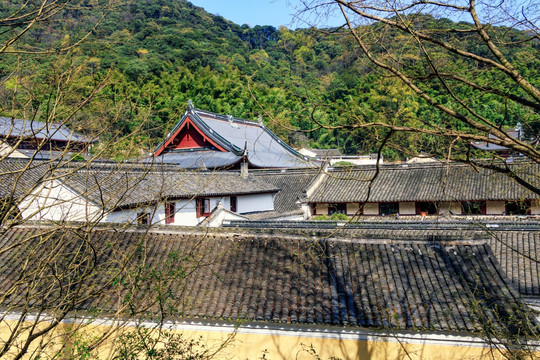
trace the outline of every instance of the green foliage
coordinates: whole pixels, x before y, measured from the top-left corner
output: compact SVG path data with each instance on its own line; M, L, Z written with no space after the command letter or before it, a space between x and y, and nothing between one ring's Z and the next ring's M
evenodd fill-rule
M340 161L333 164L334 167L353 167L354 165L353 163L345 161Z
M343 32L327 33L312 28L293 30L282 27L237 25L219 16L214 16L184 0L133 0L108 13L104 21L65 63L79 66L71 78L75 85L70 93L71 103L76 104L102 80L109 79L96 97L71 120L77 130L92 134L93 129L101 130L106 138L132 135L107 150L112 158L124 159L149 153L184 113L188 98L199 108L254 120L263 113L267 125L281 137L288 138L292 129L305 132L307 139L300 143L323 148L339 148L345 155L375 153L388 132L384 129L355 127L360 124L383 121L398 125L430 129L437 127L467 130L466 126L440 114L397 79L379 77L358 55L354 42ZM39 112L55 97L47 88L50 79L60 73L59 61L62 56L52 53L44 56L5 56L0 64L0 74L8 74L23 61L25 67L5 84L4 95L0 100L0 115L24 115ZM98 9L89 5L82 11L67 8L46 24L37 24L16 45L21 49L52 49L64 42L74 42L93 26ZM458 83L452 83L454 94L466 98L478 113L503 126L514 126L518 121L525 125L525 133L530 137L539 136L540 117L537 113L506 102L494 94L474 92ZM502 41L508 39L504 50L533 84L540 84L538 43L518 41L524 37L520 32L502 28L495 28ZM435 136L401 133L392 137L383 154L388 161L422 152L436 153L448 143ZM436 54L437 61L445 65L444 69L487 86L494 81L501 81L492 69L473 67L446 54ZM380 42L397 53L404 53L403 66L422 72L427 67L422 57L414 55L406 39L396 32L388 32ZM446 27L464 29L471 25L426 16L415 17L427 29ZM433 79L425 81L425 92L443 104L450 103L449 94ZM472 36L456 33L455 38L472 50L480 47ZM466 153L466 143L456 143L453 151ZM17 89L34 89L30 97L22 91ZM319 124L337 128L332 130L319 129ZM507 91L516 92L520 90L510 85ZM1 11L8 14L10 7L6 5ZM373 23L369 29L376 29L378 25ZM4 32L0 40L10 35ZM14 1L12 7L22 2Z
M118 360L158 359L183 359L188 360L205 359L209 358L205 351L205 346L201 338L195 339L185 338L180 334L176 334L170 331L160 329L158 330L153 330L143 327L138 327L134 330L125 332L115 342L115 353L113 359Z
M330 216L331 221L332 220L347 220L349 219L347 215L342 213L335 213Z
M319 215L312 217L312 220L323 220L321 221L330 220L349 220L349 218L346 214L338 213L334 213L331 215Z

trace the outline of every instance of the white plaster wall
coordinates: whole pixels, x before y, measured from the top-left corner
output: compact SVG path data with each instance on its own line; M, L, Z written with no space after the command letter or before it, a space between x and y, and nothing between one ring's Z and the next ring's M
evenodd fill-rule
M399 214L402 215L415 215L416 213L416 203L414 202L400 202L399 205Z
M353 216L357 214L359 210L359 204L357 203L347 203L346 206L346 211L347 215L352 216Z
M151 224L159 224L164 223L165 215L164 204L160 204L155 206L147 206L130 209L108 212L103 222L118 223L128 223L137 224L137 214L145 212L151 215Z
M198 218L196 216L196 199L182 199L175 202L175 214L174 225L183 226L193 226L197 225L200 221L204 220L204 217ZM212 202L211 203L211 209L213 209Z
M532 200L531 203L531 215L540 215L540 200Z
M328 204L324 203L318 203L314 206L316 206L316 209L315 216L322 215L328 215Z
M312 209L310 204L305 202L301 204L302 214L302 218L299 220L306 220L312 217Z
M51 180L36 188L31 194L21 201L19 208L23 218L31 220L60 221L102 221L102 213L99 207L89 202L82 196L75 192L58 180Z
M131 223L136 224L137 220L137 214L144 212L151 214L152 218L151 220L152 224L165 225L165 204L162 203L155 206L148 206L110 212L106 217L105 222L120 223ZM174 222L167 225L188 226L194 226L204 219L204 217L198 218L196 216L196 209L195 200L185 199L175 201L175 213Z
M489 215L504 215L506 212L505 201L487 201L486 204L486 214Z
M270 211L274 210L274 194L270 193L265 194L243 195L237 196L237 212L241 214L246 213L264 211Z
M439 214L442 215L447 215L451 213L451 214L456 215L461 215L462 213L462 207L460 202L441 202L439 205Z
M136 215L138 211L135 209L128 209L130 210L125 210L115 211L108 213L104 219L103 222L114 223L136 223Z
M156 207L152 206L116 211L109 213L104 220L105 222L122 223L136 223L137 213L146 212L153 215L152 224L167 225L190 226L196 226L207 217L196 218L196 199L183 199L175 202L175 216L173 224L165 224L165 204L161 203ZM268 211L273 210L273 194L259 194L251 195L237 196L237 209L239 213L243 213L262 211ZM214 210L221 200L222 206L226 209L230 209L230 197L210 197L210 211Z
M366 215L379 215L379 203L367 203L364 205L363 214Z
M317 154L309 149L303 148L298 151L298 152L305 156L310 157L315 157L316 155Z

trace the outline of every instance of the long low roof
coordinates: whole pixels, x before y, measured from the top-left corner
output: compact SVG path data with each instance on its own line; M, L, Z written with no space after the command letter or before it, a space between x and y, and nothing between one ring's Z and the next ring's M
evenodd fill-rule
M465 224L461 223L459 227L445 227L445 223L436 224L439 229L435 229L427 223L422 222L423 229L410 229L407 221L393 220L385 223L386 228L374 227L368 223L360 224L363 228L351 229L341 228L337 233L333 229L334 236L360 238L388 238L393 236L402 238L451 236L456 237L481 237L486 238L496 259L516 290L525 297L540 297L540 232L539 228L527 229L527 224L515 223L513 229L509 229L502 224L494 223L473 223ZM514 229L520 227L524 228L520 230Z
M354 168L347 170L337 170L329 171L307 201L314 203L369 202L459 201L540 199L540 195L533 192L520 185L516 181L505 174L485 169L460 164L408 165L384 165L377 171L375 167ZM516 173L532 183L537 188L540 184L540 165L529 162L524 162L512 166Z
M40 184L52 180L60 182L75 192L83 199L109 210L154 203L168 199L181 199L204 196L208 197L272 193L276 193L281 189L262 178L251 175L242 178L239 171L190 171L174 166L170 166L112 163L103 163L65 162L7 158L0 161L0 198L15 198L21 200L39 187Z
M110 210L152 203L165 199L178 199L182 198L256 194L278 192L279 188L253 176L242 177L239 172L207 171L188 171L180 169L173 171L161 171L153 168L134 170L126 170L120 166L115 170L87 169L79 169L75 171L66 170L56 173L60 181L74 190L83 197L98 205Z
M135 316L164 316L175 319L206 319L268 323L345 326L420 331L479 332L488 320L493 327L505 326L513 333L530 327L532 321L521 304L517 292L509 286L486 241L481 239L450 239L434 242L432 237L371 239L314 240L296 236L227 233L162 232L158 230L97 230L85 233L80 229L16 228L4 232L0 237L1 246L0 263L4 270L0 274L0 287L9 293L4 302L15 312L26 299L31 299L30 308L46 308L56 304L74 304L74 309L104 316L115 313L121 305L129 311L142 309L143 313L135 312ZM28 297L28 281L36 292L43 291L43 296ZM74 291L84 298L80 302L72 297ZM128 289L136 285L137 292L129 293ZM161 298L165 303L160 306L155 302ZM75 274L84 274L79 282ZM56 256L47 255L53 250Z

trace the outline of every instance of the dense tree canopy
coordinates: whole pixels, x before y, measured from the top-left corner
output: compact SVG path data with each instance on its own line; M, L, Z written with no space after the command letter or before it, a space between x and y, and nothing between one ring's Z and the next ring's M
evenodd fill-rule
M115 158L131 157L150 151L180 117L189 98L198 108L253 119L260 115L272 130L298 145L339 148L346 154L375 152L386 133L386 129L357 127L357 124L385 121L398 125L420 127L426 123L463 129L463 124L436 110L397 79L383 74L359 51L353 36L343 29L319 29L311 28L292 30L282 27L237 25L219 16L212 15L186 1L170 0L114 2L103 0L80 0L62 8L24 33L16 43L10 44L0 67L0 111L1 115L28 118L47 118L47 106L55 96L49 86L51 77L62 77L69 68L70 88L61 104L66 118L72 106L99 88L92 100L68 119L74 130L86 132L103 131L103 124L111 124L102 137L132 133L136 129L143 129L135 141L120 142L110 153ZM519 122L528 124L526 131L530 138L538 137L540 120L538 112L504 100L492 93L471 97L480 116L488 118L502 128L515 126ZM490 29L504 44L504 52L534 86L540 84L539 39L528 40L528 33L507 27ZM415 54L409 39L396 30L384 31L383 38L373 45L372 52L386 56L396 56L402 65L421 73L426 65L421 53ZM438 29L452 29L446 35L448 42L458 42L466 49L477 49L482 46L469 32L473 25L466 22L456 22L426 14L416 14L409 19L418 28L436 34ZM403 133L395 136L383 154L390 159L397 159L423 152L437 153L441 146L441 140L429 134ZM501 79L489 66L473 69L442 51L436 59L450 70L466 70L468 75L486 86ZM449 102L449 92L435 84L422 89L442 105ZM25 2L19 1L4 2L0 10L4 18ZM0 35L2 41L25 26L9 23L10 30ZM374 34L384 28L378 21L365 25ZM459 87L457 96L467 97L470 89ZM61 51L81 41L81 45L70 51ZM454 151L465 152L464 145ZM298 136L298 131L303 131L306 136Z

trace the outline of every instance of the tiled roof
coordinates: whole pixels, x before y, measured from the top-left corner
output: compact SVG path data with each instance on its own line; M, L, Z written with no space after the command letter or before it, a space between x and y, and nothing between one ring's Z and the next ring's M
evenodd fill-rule
M186 169L214 169L225 168L233 166L242 160L242 156L237 155L232 152L224 152L212 150L204 150L202 151L178 151L166 152L157 157L151 157L144 160L147 163L155 163L174 164Z
M526 296L540 296L540 231L510 231L506 232L492 231L489 239L489 243L494 253L502 268L520 293Z
M70 303L73 290L82 294L95 293L86 301L75 304L78 309L105 315L128 303L145 305L146 315L189 319L198 318L231 321L251 321L261 323L283 323L391 329L463 332L478 332L486 321L492 321L494 326L508 325L513 332L526 320L516 292L507 283L488 245L482 240L435 242L423 239L353 240L310 240L300 237L216 233L150 232L145 236L145 231L96 231L86 234L64 230L55 232L52 238L43 237L28 238L46 230L28 229L13 229L0 237L0 248L4 249L20 239L26 239L25 244L0 253L0 289L6 291L16 283L20 285L5 298L3 306L10 305L17 311L29 280L37 291L43 291L43 295L32 298L31 307L48 306L51 302ZM86 269L94 269L79 286L73 277ZM179 274L178 278L168 282L158 277ZM52 247L59 255L56 259L46 255ZM160 308L153 301L160 296L166 302ZM61 270L71 264L76 267L64 274ZM128 296L127 290L133 286L139 289ZM123 259L129 259L124 271L120 264ZM136 284L130 274L136 274L140 281ZM42 272L33 271L42 265ZM145 267L139 267L144 258Z
M386 223L385 228L359 223L360 228L350 229L340 228L339 231L319 229L319 236L325 236L324 233L330 231L332 236L343 237L351 237L359 239L374 238L388 238L393 237L406 238L447 236L460 237L479 237L486 238L500 266L515 288L524 296L540 297L540 229L507 230L502 227L486 226L486 224L461 224L457 227L447 227L443 224L436 224L439 229L434 228L427 223L423 225L427 228L407 229L407 222L394 220ZM316 228L316 223L309 228ZM515 224L517 228L520 224Z
M239 172L187 171L180 169L176 171L158 171L154 168L135 170L125 170L120 166L115 170L107 170L103 171L98 169L82 170L71 172L66 171L65 175L60 178L63 183L91 201L108 209L121 208L156 202L162 199L169 199L188 198L198 196L214 196L237 195L277 192L278 188L258 178L251 176L245 178L240 176Z
M491 143L487 142L473 142L475 141L471 142L472 146L481 150L490 151L498 151L509 150L509 148ZM506 131L506 133L509 137L514 138L520 140L522 140L522 130L515 130L511 131ZM492 134L487 135L491 139L495 139L500 140L498 137Z
M357 236L363 237L362 233L378 234L381 236L386 236L390 233L399 236L407 235L410 236L421 236L428 233L432 235L439 235L470 236L475 234L488 237L488 243L492 250L503 271L511 281L514 287L524 296L540 296L540 231L527 230L521 231L506 231L496 230L492 228L486 228L477 230L388 230L366 230L358 233Z
M28 195L42 180L50 177L50 172L55 164L49 162L31 161L27 159L6 158L0 161L0 199L13 198L19 199Z
M15 119L4 117L0 117L0 136L9 137L26 137L40 139L47 139L56 141L83 142L92 142L84 135L71 131L64 124L50 123L46 123L34 120Z
M262 124L248 120L226 116L196 109L190 107L168 136L172 136L175 132L188 117L206 136L214 141L228 151L234 153L234 155L242 157L245 147L247 150L247 158L250 164L255 167L266 168L300 168L313 167L314 165L308 162L306 158L288 145L274 134L266 127ZM169 138L166 138L156 149L157 152ZM170 159L172 161L176 160L176 156ZM182 152L177 155L181 156ZM207 163L207 167L211 166Z
M470 166L453 164L449 166L434 164L425 164L421 165L389 166L384 165L380 167L380 171L376 177L375 167L355 168L348 170L331 170L310 198L309 202L361 202L365 201L376 202L438 201L510 200L536 199L540 198L538 194L528 190L506 175L483 169L475 169ZM525 162L515 167L516 172L538 187L540 183L540 165Z
M319 171L316 169L306 169L302 170L290 170L282 171L254 170L249 173L281 189L276 195L274 201L274 209L279 213L286 213L297 210L301 210L300 204L297 203L298 199L302 199L304 196L304 191L314 178L318 175Z

